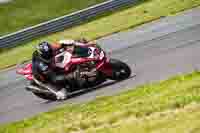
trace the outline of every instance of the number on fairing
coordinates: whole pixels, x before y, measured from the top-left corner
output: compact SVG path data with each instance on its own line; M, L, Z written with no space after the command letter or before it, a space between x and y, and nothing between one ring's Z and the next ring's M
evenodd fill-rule
M89 47L88 53L89 55L88 59L89 58L94 58L95 57L94 52L96 48L92 47Z

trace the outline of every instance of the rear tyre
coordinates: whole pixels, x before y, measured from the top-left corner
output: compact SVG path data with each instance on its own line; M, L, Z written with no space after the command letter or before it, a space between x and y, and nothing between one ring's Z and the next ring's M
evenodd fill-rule
M111 59L110 62L111 65L113 70L113 74L111 78L113 80L124 80L130 77L131 73L131 70L129 66L125 63L119 60L115 59Z

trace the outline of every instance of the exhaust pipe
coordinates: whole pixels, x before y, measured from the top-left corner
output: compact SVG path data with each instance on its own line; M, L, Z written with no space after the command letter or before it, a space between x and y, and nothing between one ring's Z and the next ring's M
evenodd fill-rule
M34 82L40 86L46 89L47 89L47 91L56 95L58 93L56 91L51 88L47 85L46 85L43 83L39 81L34 77L33 78ZM41 90L41 89L40 88L40 90Z
M39 93L52 93L50 91L41 89L39 87L32 85L30 85L26 87L26 90L29 91Z

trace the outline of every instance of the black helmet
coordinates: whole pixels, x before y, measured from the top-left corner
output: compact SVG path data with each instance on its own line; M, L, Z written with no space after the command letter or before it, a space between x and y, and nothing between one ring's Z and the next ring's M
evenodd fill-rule
M42 59L43 58L45 60L49 61L53 56L53 51L51 45L47 42L41 42L41 44L40 42L36 48L38 52Z

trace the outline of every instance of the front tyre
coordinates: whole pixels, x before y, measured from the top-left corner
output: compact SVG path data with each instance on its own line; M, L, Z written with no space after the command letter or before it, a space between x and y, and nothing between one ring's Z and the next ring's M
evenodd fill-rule
M124 80L130 77L131 73L131 70L129 66L125 63L119 60L115 59L110 59L110 63L112 67L113 71L113 73L111 79L114 80Z

